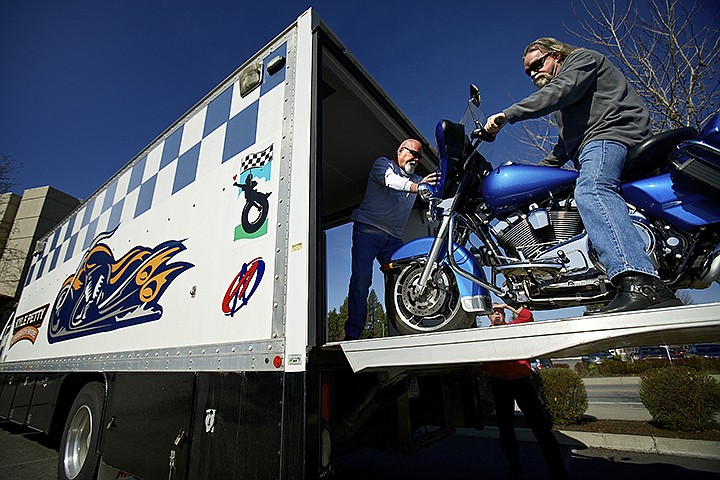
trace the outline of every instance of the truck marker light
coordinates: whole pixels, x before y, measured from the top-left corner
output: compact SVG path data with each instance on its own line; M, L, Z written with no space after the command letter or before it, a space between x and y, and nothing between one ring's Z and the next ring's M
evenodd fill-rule
M321 417L324 422L329 422L330 418L331 409L330 408L330 402L331 390L329 382L323 382L321 388Z
M275 356L273 359L273 365L275 368L279 368L282 367L283 361L282 357L280 356Z
M286 62L286 58L282 55L278 55L272 59L268 62L266 67L267 71L270 75L273 75L279 71L284 66Z

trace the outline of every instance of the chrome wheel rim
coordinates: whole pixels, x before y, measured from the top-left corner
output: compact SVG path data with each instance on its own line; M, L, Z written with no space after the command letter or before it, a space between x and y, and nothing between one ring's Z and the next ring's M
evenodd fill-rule
M67 439L63 453L63 460L64 470L67 478L72 479L76 478L82 469L87 458L92 440L92 423L93 425L92 413L88 407L83 405L75 414L68 429Z
M404 269L400 276L394 290L395 309L401 322L416 332L424 332L441 331L455 316L460 308L460 303L453 291L457 288L451 274L444 268L436 269L431 276L428 286L424 292L420 293L417 283L422 273L422 264Z

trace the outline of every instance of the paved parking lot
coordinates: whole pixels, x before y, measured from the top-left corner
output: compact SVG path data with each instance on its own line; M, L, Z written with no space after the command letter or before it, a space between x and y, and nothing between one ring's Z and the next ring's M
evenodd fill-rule
M336 471L338 480L405 480L444 480L481 478L487 480L508 478L503 457L496 439L457 436L441 441L429 448L420 450L409 456L391 455L366 449L337 460ZM572 478L587 480L646 478L654 480L676 480L680 479L715 480L720 474L720 461L670 455L647 454L593 449L577 449L565 448L565 459ZM57 453L44 435L36 433L8 422L2 422L0 426L0 480L40 480L56 478ZM521 449L528 480L546 479L547 475L537 444L530 442L522 442Z

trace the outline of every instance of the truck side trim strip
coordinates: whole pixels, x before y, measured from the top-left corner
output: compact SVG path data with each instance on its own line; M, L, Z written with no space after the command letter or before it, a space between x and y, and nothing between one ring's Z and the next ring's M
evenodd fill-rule
M283 371L285 366L284 355L284 343L280 340L274 340L216 345L204 345L97 354L54 358L21 362L0 363L0 372L17 372L40 371L44 372L89 371L213 371ZM275 361L277 356L281 361Z

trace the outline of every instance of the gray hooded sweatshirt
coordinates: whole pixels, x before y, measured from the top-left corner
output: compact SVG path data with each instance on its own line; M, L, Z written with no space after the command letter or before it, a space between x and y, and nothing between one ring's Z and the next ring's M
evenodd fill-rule
M576 163L582 148L589 142L595 140L614 140L630 148L652 135L649 124L649 111L623 74L603 54L587 49L577 49L566 57L557 75L545 86L523 100L509 107L503 112L511 124L524 120L536 118L555 112L559 133L559 140L551 155L541 161L541 165L560 166L570 160Z

